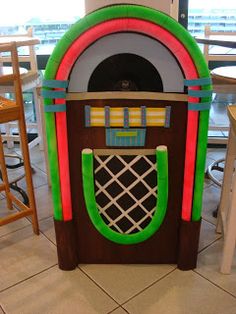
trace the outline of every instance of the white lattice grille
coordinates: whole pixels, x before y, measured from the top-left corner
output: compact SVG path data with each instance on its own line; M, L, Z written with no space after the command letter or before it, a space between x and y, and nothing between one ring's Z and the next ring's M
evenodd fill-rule
M129 155L95 155L95 176L96 198L97 205L100 214L108 226L121 233L129 234L138 232L144 229L151 221L156 208L157 186L156 160L155 155L139 155L135 156Z

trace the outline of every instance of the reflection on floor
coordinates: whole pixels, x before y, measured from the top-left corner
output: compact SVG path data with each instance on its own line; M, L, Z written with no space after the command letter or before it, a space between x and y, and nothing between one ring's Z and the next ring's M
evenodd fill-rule
M104 313L122 314L127 313L137 314L180 313L219 314L236 313L236 257L234 261L231 275L223 275L219 273L219 268L222 246L221 234L215 234L215 227L216 219L212 216L212 212L217 206L219 201L220 189L207 179L205 181L201 234L197 269L192 271L182 272L176 269L176 265L80 265L76 270L69 272L64 272L58 269L52 211L51 191L48 187L42 152L36 146L31 152L31 159L35 172L33 177L40 224L40 236L34 236L29 220L23 219L0 228L0 313L34 314L79 313L83 314ZM225 149L208 149L207 164L225 155ZM0 193L0 213L4 215L5 200ZM24 187L24 181L20 184Z

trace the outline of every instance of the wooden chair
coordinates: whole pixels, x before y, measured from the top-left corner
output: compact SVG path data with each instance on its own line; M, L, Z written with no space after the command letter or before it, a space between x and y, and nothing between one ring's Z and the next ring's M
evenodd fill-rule
M30 46L22 48L26 50L27 54L18 53L19 62L22 67L20 69L22 88L22 92L27 92L32 91L33 95L34 106L33 110L35 110L36 122L27 122L26 125L29 134L33 130L37 133L37 137L29 143L29 149L33 148L35 145L39 144L41 149L43 149L43 133L41 119L40 101L37 90L41 85L40 75L39 75L36 56L34 44ZM12 121L12 122L5 124L5 135L2 135L3 139L7 141L8 148L12 148L14 145L14 140L19 142L19 137L15 131L13 135L13 131L18 127L16 123ZM3 74L7 74L11 73L12 69L11 62L11 58L5 55L0 56L0 64L2 64L1 70ZM5 83L0 86L0 94L14 93L14 85L7 83ZM6 36L10 39L13 38L13 42L16 37L26 37L33 38L33 29L29 28L26 34L12 35ZM0 41L2 37L7 37L5 36L0 36Z
M14 43L4 45L0 45L0 52L10 52L13 72L12 74L4 75L0 75L0 85L7 83L11 83L14 88L15 101L10 100L0 96L0 123L8 123L12 121L18 121L20 141L21 143L22 157L24 162L25 176L27 188L27 192L29 199L29 206L25 205L22 201L13 194L10 189L8 175L6 167L2 137L0 132L0 167L2 175L2 179L3 183L0 184L0 191L5 192L7 205L10 211L13 207L13 203L20 210L16 213L10 214L0 219L0 226L14 221L27 216L31 216L32 218L33 231L37 234L39 234L38 222L37 217L34 192L31 171L29 155L29 151L26 130L23 99L22 94L21 79L19 71L19 65L16 44Z
M203 52L207 63L209 63L209 61L236 61L236 54L216 54L212 53L211 49L211 45L204 45ZM235 36L236 34L236 32L226 32L212 31L211 26L209 25L205 25L204 32L205 37L207 37L211 35L221 35L219 36L230 35ZM228 50L231 50L231 48L228 48Z
M225 274L229 274L231 271L231 267L234 253L235 249L236 239L236 180L235 170L236 150L236 105L232 106L228 106L227 110L230 122L230 132L228 142L223 182L221 194L219 210L218 212L217 231L219 232L223 231L224 237L223 257L221 262L220 271Z

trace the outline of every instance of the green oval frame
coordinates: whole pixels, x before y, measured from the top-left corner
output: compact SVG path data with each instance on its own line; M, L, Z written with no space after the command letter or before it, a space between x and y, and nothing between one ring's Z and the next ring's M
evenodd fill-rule
M163 222L164 218L166 214L168 199L168 155L166 147L161 146L156 149L157 172L158 194L155 212L151 221L143 230L138 232L134 234L122 234L111 229L104 221L99 213L96 203L94 184L93 155L92 150L86 149L82 151L82 167L83 189L86 207L90 218L95 228L106 238L116 243L123 244L134 244L142 242L149 238L159 229Z

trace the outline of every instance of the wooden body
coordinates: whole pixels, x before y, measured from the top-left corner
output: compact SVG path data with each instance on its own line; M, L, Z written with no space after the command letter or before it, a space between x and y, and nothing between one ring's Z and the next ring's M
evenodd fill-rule
M176 263L178 258L179 236L181 217L182 196L185 152L187 107L185 102L178 102L163 100L159 101L155 100L146 100L109 99L105 100L67 101L67 116L68 128L69 150L72 202L78 247L79 263ZM111 106L133 107L142 106L160 107L171 105L171 124L170 128L159 127L147 128L147 133L145 149L154 149L159 145L165 144L168 148L169 160L169 199L166 217L163 224L155 235L144 242L133 245L120 245L106 239L95 229L90 220L84 202L82 183L81 164L81 153L83 148L100 149L106 149L105 136L105 128L101 127L94 127L86 128L84 124L84 105L89 105L98 107Z

